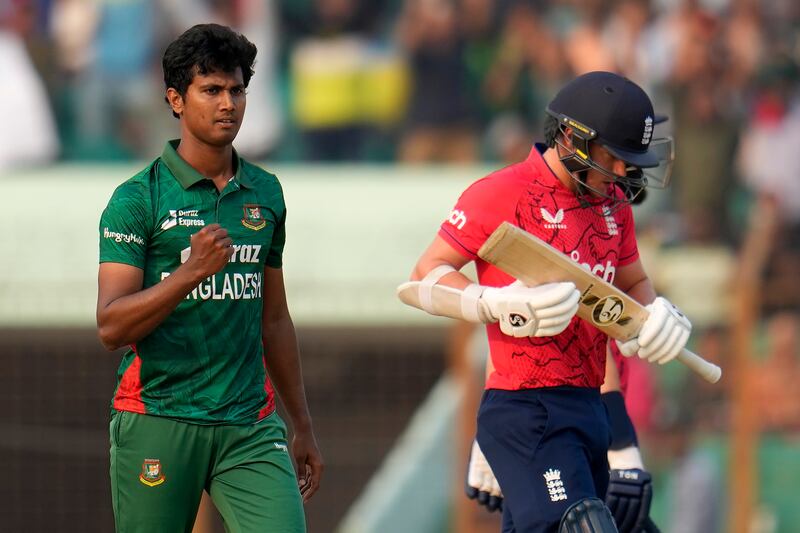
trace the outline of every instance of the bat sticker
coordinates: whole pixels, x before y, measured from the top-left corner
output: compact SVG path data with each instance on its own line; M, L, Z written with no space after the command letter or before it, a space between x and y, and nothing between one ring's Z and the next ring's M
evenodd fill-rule
M610 295L597 301L592 311L592 321L599 326L605 326L616 322L621 318L624 311L624 304L622 300L616 296Z

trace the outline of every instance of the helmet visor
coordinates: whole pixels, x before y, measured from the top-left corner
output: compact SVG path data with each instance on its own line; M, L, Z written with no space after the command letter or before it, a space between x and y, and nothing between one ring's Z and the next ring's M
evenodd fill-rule
M648 168L641 168L646 185L649 187L660 189L666 188L670 183L675 154L674 147L674 143L671 137L653 139L649 145L648 152L654 155L657 159L659 165Z

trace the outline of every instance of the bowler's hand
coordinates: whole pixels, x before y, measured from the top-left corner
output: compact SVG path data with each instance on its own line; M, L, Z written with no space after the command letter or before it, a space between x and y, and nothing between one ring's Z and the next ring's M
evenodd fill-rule
M232 240L228 236L227 231L218 224L214 223L205 226L199 231L190 237L191 248L190 255L185 264L200 280L204 279L217 273L225 267L233 254Z
M295 464L300 492L305 504L319 488L324 465L323 460L312 430L305 431L295 431L292 440L292 452L295 460Z

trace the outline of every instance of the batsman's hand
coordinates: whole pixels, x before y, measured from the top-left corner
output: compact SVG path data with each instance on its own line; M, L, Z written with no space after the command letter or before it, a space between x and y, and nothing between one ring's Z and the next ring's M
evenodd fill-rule
M498 511L502 511L503 499L503 495L497 480L478 444L476 440L473 443L471 453L467 467L467 476L465 489L467 497L471 499L476 500L478 504L484 506L491 512Z
M650 314L644 323L637 337L624 342L616 341L621 353L627 357L637 354L641 358L653 363L665 364L675 358L685 346L689 338L692 327L691 323L685 315L678 310L679 309L663 297L659 297L646 307Z
M214 223L205 226L199 231L190 237L190 254L184 263L200 281L221 271L228 263L233 253L232 240L228 235L227 231L218 224Z
M649 513L652 500L652 484L650 474L642 469L611 469L610 474L610 480L606 495L606 504L613 516L620 533L641 533L645 531L651 531L652 523L649 519Z
M518 281L501 288L489 287L484 290L478 302L481 309L481 314L487 315L491 322L499 321L502 333L515 337L542 337L558 335L565 330L578 309L580 294L573 282L560 282L543 284L533 287L528 287Z
M324 469L324 463L312 430L303 430L299 431L295 430L292 441L291 449L294 459L300 493L304 503L308 502L320 486L321 477Z

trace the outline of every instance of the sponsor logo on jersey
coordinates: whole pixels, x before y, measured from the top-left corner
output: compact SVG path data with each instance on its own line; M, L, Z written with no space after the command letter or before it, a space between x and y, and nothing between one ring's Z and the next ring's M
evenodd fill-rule
M567 225L563 223L564 218L565 214L563 209L558 210L555 215L551 214L546 208L542 207L541 206L540 211L541 215L545 222L544 227L550 229L566 229Z
M467 218L464 212L460 210L453 209L448 217L447 222L457 227L460 231L467 222Z
M653 129L653 117L647 116L644 121L644 127L643 136L641 142L642 145L648 145L651 140Z
M199 210L169 210L169 217L161 224L161 229L165 231L177 226L192 227L201 227L206 225L205 221L199 218Z
M288 448L286 444L279 443L275 442L274 445L274 447L283 451L284 452L288 452Z
M151 487L159 485L165 482L166 479L159 459L145 459L142 465L142 469L139 478L140 481L144 484Z
M247 228L256 231L263 229L266 225L266 221L262 215L260 206L251 204L246 204L243 206L244 216L241 220L242 224Z
M605 222L607 226L608 234L612 236L618 234L618 227L616 221L612 215L611 210L609 206L603 206L602 210Z
M552 502L556 502L567 499L566 491L562 480L561 479L561 474L560 470L549 468L543 475L545 479L548 493Z
M128 244L132 242L139 245L144 245L145 243L143 238L133 233L121 233L116 231L110 230L107 226L103 230L103 237L106 239L111 239L118 243L124 242Z
M260 253L263 245L242 245L232 244L233 253L229 261L231 263L247 263L256 264L260 263L261 258ZM181 250L180 257L181 264L186 263L190 256L191 250L191 246Z
M187 295L185 299L190 300L241 300L260 299L262 295L262 272L252 273L229 273L213 275L200 282L200 284ZM161 280L167 278L171 273L162 271Z
M581 262L580 254L577 250L573 250L569 255L573 261L585 269L609 283L613 283L616 272L615 266L608 260L605 265L599 264L591 265L586 262Z

